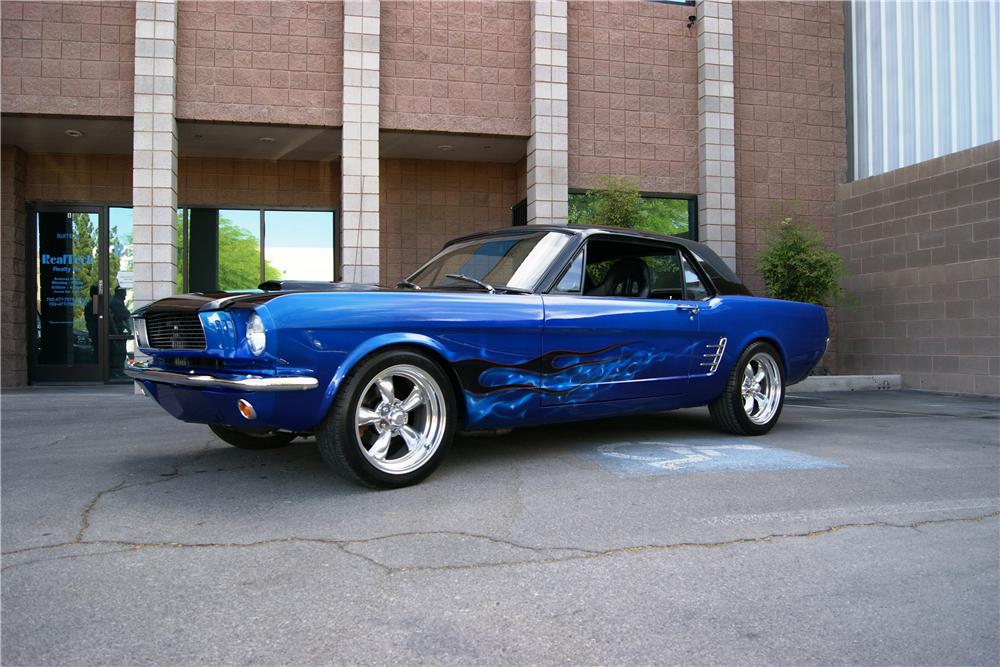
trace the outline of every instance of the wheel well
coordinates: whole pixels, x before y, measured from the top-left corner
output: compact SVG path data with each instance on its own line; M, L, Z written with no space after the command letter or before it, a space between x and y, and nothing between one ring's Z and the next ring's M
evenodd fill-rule
M374 355L397 350L404 350L418 353L429 358L437 364L450 382L458 411L459 426L464 425L467 415L465 402L461 383L456 372L450 363L436 349L417 343L399 343L384 346L373 350L355 363L355 367L363 361Z
M741 351L740 354L745 350L755 343L762 342L771 345L778 353L782 365L782 369L787 378L788 365L783 348L778 343L775 339L767 336L760 336L748 342Z

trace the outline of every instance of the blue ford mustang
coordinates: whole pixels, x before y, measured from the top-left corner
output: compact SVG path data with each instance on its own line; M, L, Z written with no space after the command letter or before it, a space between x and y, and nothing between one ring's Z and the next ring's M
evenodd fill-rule
M620 229L573 226L528 226L459 238L393 289L338 283L265 282L256 293L187 294L159 300L135 313L137 345L150 360L127 369L168 412L184 421L208 424L221 439L240 448L257 449L285 445L300 434L315 434L322 457L339 473L373 487L400 487L425 479L443 459L457 430L485 430L707 405L719 428L743 436L767 433L781 415L785 386L803 379L821 358L828 340L827 319L819 306L753 297L726 264L705 245L682 239Z

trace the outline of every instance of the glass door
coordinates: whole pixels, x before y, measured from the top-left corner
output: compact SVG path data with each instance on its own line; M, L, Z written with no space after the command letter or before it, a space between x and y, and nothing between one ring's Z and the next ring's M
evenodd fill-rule
M128 208L39 206L29 213L29 250L28 265L34 265L28 308L29 371L31 382L129 382L123 371L125 363L134 353L131 317L133 299L132 210Z
M29 342L29 367L32 381L49 382L98 382L103 380L103 302L101 225L102 219L100 208L48 208L36 210L29 228L32 233L34 249L34 281L28 316Z
M133 213L131 208L110 207L108 211L107 254L107 275L105 283L108 287L105 317L107 333L106 382L132 382L124 373L125 361L134 359L134 341L131 316L133 308L133 287L134 283L133 262Z

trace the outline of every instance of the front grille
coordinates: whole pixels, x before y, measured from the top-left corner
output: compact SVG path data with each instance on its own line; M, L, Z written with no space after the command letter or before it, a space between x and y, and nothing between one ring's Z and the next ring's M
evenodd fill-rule
M147 334L151 348L170 350L203 350L206 346L205 336L200 319L196 313L153 313L145 316Z

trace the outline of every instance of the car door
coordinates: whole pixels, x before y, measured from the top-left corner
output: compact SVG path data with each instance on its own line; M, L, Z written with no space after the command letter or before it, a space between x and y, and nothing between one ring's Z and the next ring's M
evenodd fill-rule
M647 398L682 394L687 388L698 336L700 300L686 298L681 251L673 244L608 236L590 237L579 255L574 258L552 292L544 296L543 356L539 368L543 407L600 401Z

